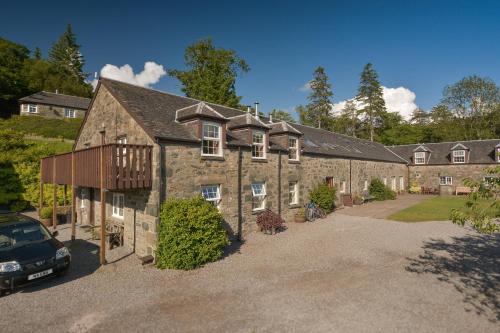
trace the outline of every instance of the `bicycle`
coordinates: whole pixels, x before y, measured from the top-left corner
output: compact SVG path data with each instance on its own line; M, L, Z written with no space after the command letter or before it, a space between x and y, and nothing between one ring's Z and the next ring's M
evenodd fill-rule
M324 218L326 217L326 213L320 208L315 205L315 204L311 202L305 205L305 211L306 220L311 222L315 220L317 218Z

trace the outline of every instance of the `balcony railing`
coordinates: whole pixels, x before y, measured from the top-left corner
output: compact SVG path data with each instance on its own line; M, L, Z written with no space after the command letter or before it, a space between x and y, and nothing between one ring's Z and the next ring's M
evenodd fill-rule
M152 147L144 145L120 144L108 144L102 146L104 161L104 188L111 190L133 189L140 188L147 188L151 187L151 164ZM44 183L54 183L60 185L72 185L86 187L97 188L101 187L100 179L101 175L101 146L97 146L68 153L48 157L41 159L41 181Z

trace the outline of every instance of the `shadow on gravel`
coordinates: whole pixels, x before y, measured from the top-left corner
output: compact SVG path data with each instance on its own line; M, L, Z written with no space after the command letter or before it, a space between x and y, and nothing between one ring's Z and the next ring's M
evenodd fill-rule
M439 280L450 284L463 295L463 300L466 305L466 311L473 311L478 315L487 316L491 322L496 322L500 320L500 234L496 235L474 235L459 237L454 237L449 242L439 239L432 239L423 243L424 254L416 258L406 258L410 261L405 270L419 274L434 274Z
M93 273L100 267L99 260L99 248L97 245L85 240L80 239L76 239L72 244L71 241L63 241L64 245L70 249L72 258L70 269L66 275L59 277L50 277L44 280L41 280L27 286L16 289L15 292L29 293L53 287L68 282L73 281Z

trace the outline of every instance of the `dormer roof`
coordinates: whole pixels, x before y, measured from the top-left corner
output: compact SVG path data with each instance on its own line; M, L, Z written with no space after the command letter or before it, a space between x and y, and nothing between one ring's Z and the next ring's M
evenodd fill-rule
M461 143L457 143L457 144L453 146L450 150L450 151L459 150L468 150L470 149Z
M194 118L207 118L222 121L228 121L228 119L208 105L204 101L181 109L176 110L176 121L183 121L188 120Z
M264 129L269 131L270 127L260 120L255 117L249 113L246 113L241 115L229 118L228 129L232 130L234 129L248 127L259 128Z
M280 122L268 124L271 128L270 135L282 134L284 133L293 134L299 136L303 134L285 121L280 121Z
M423 145L420 145L414 149L413 152L431 152L431 150L427 147Z

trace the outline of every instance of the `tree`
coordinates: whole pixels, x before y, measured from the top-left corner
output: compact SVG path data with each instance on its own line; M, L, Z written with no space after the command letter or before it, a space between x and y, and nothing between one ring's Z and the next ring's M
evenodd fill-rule
M410 122L413 124L421 125L425 125L428 124L429 118L429 114L422 109L420 108L416 108L412 113L412 114Z
M270 112L270 116L272 116L273 120L274 122L274 120L278 121L279 120L288 122L292 122L292 123L296 122L294 118L286 111L282 110L274 109Z
M356 106L353 100L348 100L345 105L340 114L335 121L336 125L335 130L341 133L356 137L359 126L358 111Z
M382 114L387 112L384 101L382 88L378 79L378 74L374 69L372 63L367 63L364 68L360 78L360 84L358 91L357 100L363 104L363 108L361 111L365 118L365 122L368 128L369 140L374 141L375 128L380 124Z
M331 85L328 81L328 78L323 67L319 66L316 69L313 74L313 78L310 82L311 91L308 97L309 103L307 106L307 111L304 115L307 124L309 124L314 127L321 128L328 128L331 123L331 116L330 114L332 106L331 97L334 95L331 89Z
M442 103L447 106L452 113L460 120L460 124L464 133L465 139L469 140L476 139L492 138L498 124L492 124L487 122L488 118L500 102L500 88L490 79L473 75L464 78L458 82L444 88Z
M170 68L168 72L169 75L178 79L183 86L182 91L189 97L232 107L238 107L242 96L237 96L235 87L236 79L239 74L248 72L250 68L246 62L236 54L235 50L228 50L221 48L216 48L212 43L212 39L204 39L187 47L184 54L185 64L189 69L185 71Z
M473 189L473 190L469 195L466 204L466 210L464 211L452 209L451 214L452 222L459 225L463 226L468 223L479 232L490 234L499 231L499 225L493 220L500 215L500 178L496 176L500 173L500 166L485 168L486 173L491 177L485 177L485 180L479 181L475 181L469 178L464 180L465 185ZM481 199L492 199L492 203L488 208L484 208L479 201ZM490 211L492 211L496 217L492 218Z
M42 53L39 47L36 47L33 53L33 59L37 60L41 60L42 58Z
M1 116L7 116L18 109L17 100L27 92L26 82L23 78L22 73L24 62L29 56L29 51L25 46L0 38L0 108Z
M84 59L80 51L80 45L77 44L76 40L76 36L73 32L70 24L68 24L66 30L52 47L49 53L49 60L56 68L62 72L84 81L87 76L88 75L83 73Z

